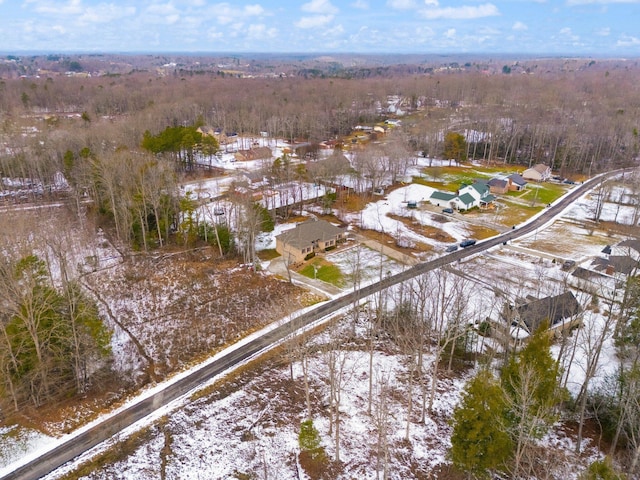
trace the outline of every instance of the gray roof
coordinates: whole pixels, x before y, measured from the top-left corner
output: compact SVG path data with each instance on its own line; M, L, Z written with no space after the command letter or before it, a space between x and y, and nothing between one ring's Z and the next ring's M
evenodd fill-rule
M627 247L636 250L636 251L640 252L640 240L634 239L629 239L621 242L616 246L621 247Z
M598 279L603 279L610 278L601 273L578 266L571 274L573 276L577 278L585 280Z
M492 178L488 183L489 186L503 189L507 187L509 185L508 184L507 180L498 178Z
M553 297L547 297L540 299L515 307L516 317L520 319L532 334L539 326L543 320L549 320L549 326L552 327L573 316L581 311L580 305L571 291L568 291L564 293Z
M324 220L309 220L298 224L294 228L277 235L276 238L289 245L301 249L310 246L315 242L320 241L325 242L329 240L334 239L340 234L344 233L344 229L335 226Z
M512 182L518 185L522 186L527 184L528 182L519 174L515 173L511 175L507 178L510 178Z
M629 275L631 274L640 267L639 262L628 256L618 256L612 255L607 258L598 257L593 260L592 264L596 271L606 271L608 267L612 267L616 273L621 273L625 275Z
M550 170L550 167L544 164L537 164L532 167L532 168L541 174L543 174L549 170Z

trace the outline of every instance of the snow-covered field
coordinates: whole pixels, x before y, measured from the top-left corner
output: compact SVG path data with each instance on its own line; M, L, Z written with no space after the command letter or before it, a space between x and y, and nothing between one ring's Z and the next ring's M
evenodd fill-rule
M150 421L141 423L140 441L121 446L122 459L101 467L85 478L164 478L199 479L253 478L294 479L305 478L296 459L300 422L306 418L301 365L295 361L291 380L288 366L272 359L263 365L257 365L234 374L232 386L221 384L190 403L163 410ZM387 459L391 478L406 479L418 472L425 478L434 476L445 463L450 429L448 421L465 382L474 371L468 371L460 376L444 375L437 381L438 396L432 412L423 421L415 414L409 421L409 442L406 443L407 357L382 344L373 357L373 412L368 415L369 383L369 355L361 348L349 348L349 338L336 353L344 368L340 451L342 470L335 478L377 478L379 432L383 427L393 454ZM500 247L456 265L453 272L469 281L469 306L473 306L473 318L496 315L501 306L491 289L496 287L520 296L532 295L538 297L557 293L567 283L561 260L570 258L584 265L607 245L615 243L625 238L593 228L588 221L594 206L592 197L586 196L553 224L524 239ZM362 213L354 214L349 218L354 224L439 248L438 255L445 244L417 234L403 223L388 216L411 217L413 221L440 228L458 241L470 235L467 227L459 222L436 222L430 212L406 209L406 202L427 199L433 189L419 185L407 185L366 206ZM330 253L326 258L339 267L345 275L353 277L354 265L360 265L362 285L406 267L371 249L357 247ZM313 403L312 416L328 455L333 459L336 453L324 405L329 394L327 355L311 349L309 368ZM564 462L550 478L573 479L599 453L591 443L579 458L573 455L573 441L561 428L547 436L548 455L563 455ZM584 379L584 351L577 349L575 358L567 372L567 386L574 395ZM605 202L602 219L622 221L631 218L628 208ZM3 464L43 443L29 435L16 451L0 456L0 476ZM594 384L615 366L612 344L608 342ZM217 195L226 188L224 182L199 183L197 189ZM590 311L587 318L590 332L602 325L603 317L599 311ZM292 225L285 225L260 239L263 248L273 248L275 235ZM69 466L46 478L53 480L69 470ZM376 416L376 410L384 407L389 410L382 416ZM414 390L415 402L421 403L420 393ZM327 339L321 336L314 341L318 346ZM354 325L354 331L362 331L364 325ZM126 439L123 434L111 443ZM92 453L99 456L103 446ZM56 442L52 439L44 439L49 445Z

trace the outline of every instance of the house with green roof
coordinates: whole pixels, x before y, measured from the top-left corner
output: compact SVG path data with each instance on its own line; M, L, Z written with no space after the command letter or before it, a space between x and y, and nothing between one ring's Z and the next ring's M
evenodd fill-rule
M474 207L487 208L496 198L489 193L489 188L485 183L479 182L475 182L472 184L461 187L456 194L447 192L434 191L429 199L430 203L437 206L450 207L459 210L468 210Z

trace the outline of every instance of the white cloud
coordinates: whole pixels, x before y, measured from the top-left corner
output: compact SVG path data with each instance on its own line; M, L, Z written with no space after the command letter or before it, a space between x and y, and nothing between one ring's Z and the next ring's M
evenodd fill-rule
M218 21L218 23L225 25L242 18L267 15L267 13L261 5L257 4L251 5L247 5L242 8L238 8L227 3L223 3L213 6L209 11L210 15Z
M598 36L609 36L611 32L611 31L610 27L603 27L597 30L596 30L595 34Z
M414 9L418 6L415 0L388 0L386 5L392 8L398 10L403 10Z
M88 7L83 14L79 18L80 23L107 23L119 19L135 15L136 11L136 7L121 7L114 4L100 4L94 7Z
M567 5L570 6L591 5L596 4L602 5L615 4L636 4L640 3L640 0L567 0Z
M219 3L219 4L212 6L209 11L209 15L222 25L226 25L242 18L246 19L248 17L257 17L267 15L267 13L263 7L257 4L253 5L245 5L242 9L226 3Z
M577 35L575 35L570 27L565 27L561 29L559 33L563 36L568 38L569 39L574 42L576 42L581 38Z
M327 15L334 14L338 13L339 9L333 5L331 3L329 0L311 0L310 2L306 3L301 6L301 10L306 12Z
M358 9L367 10L369 9L369 4L367 1L363 0L356 0L355 2L351 3L351 7Z
M528 26L522 22L518 21L516 21L512 27L512 30L519 31L524 31L528 30Z
M308 17L303 17L294 24L297 28L305 29L308 28L315 28L322 27L333 21L334 17L333 15L318 15L314 16Z
M243 12L245 15L252 16L257 16L264 15L265 11L263 7L258 4L254 4L256 5L247 5L243 8Z
M273 28L268 28L263 24L257 24L253 25L250 25L247 31L247 36L251 39L262 40L275 38L277 35L277 29Z
M165 16L168 15L174 15L179 13L178 11L172 3L165 4L156 4L150 5L147 9L147 13L155 15Z
M421 26L417 28L416 27L415 33L418 38L430 38L434 36L435 34L434 30L432 28L425 26Z
M440 6L438 0L424 0L424 4L427 6L432 7L430 6L436 7Z
M620 47L624 47L639 46L640 44L640 38L626 35L622 35L619 39L616 44L616 46Z
M484 5L474 6L446 7L430 9L430 8L421 10L420 15L425 18L430 20L437 19L451 19L460 20L481 18L500 15L498 8L494 5L489 3Z
M26 0L25 5L33 5L33 10L38 13L62 15L73 15L82 13L83 9L81 0L70 0L63 4L59 4L52 2L49 0Z
M175 25L181 18L181 13L171 2L164 4L153 4L148 6L142 17L144 22L151 24L162 25Z
M456 29L452 28L450 28L445 32L444 37L448 39L454 39L456 35Z
M498 35L502 32L501 31L493 27L489 26L481 26L481 27L477 29L477 34L478 33L483 36L487 37L488 36L494 36Z
M212 27L207 30L206 34L208 38L212 40L216 40L220 39L224 37L224 34L216 29L215 27Z

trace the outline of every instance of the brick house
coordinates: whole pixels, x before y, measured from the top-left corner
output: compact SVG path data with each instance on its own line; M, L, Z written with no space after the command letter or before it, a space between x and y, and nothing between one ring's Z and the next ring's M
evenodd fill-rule
M309 220L298 224L295 228L284 232L276 236L276 251L281 254L287 263L298 263L304 261L307 256L312 253L323 251L344 241L346 237L345 229L337 227L326 221L322 220Z

